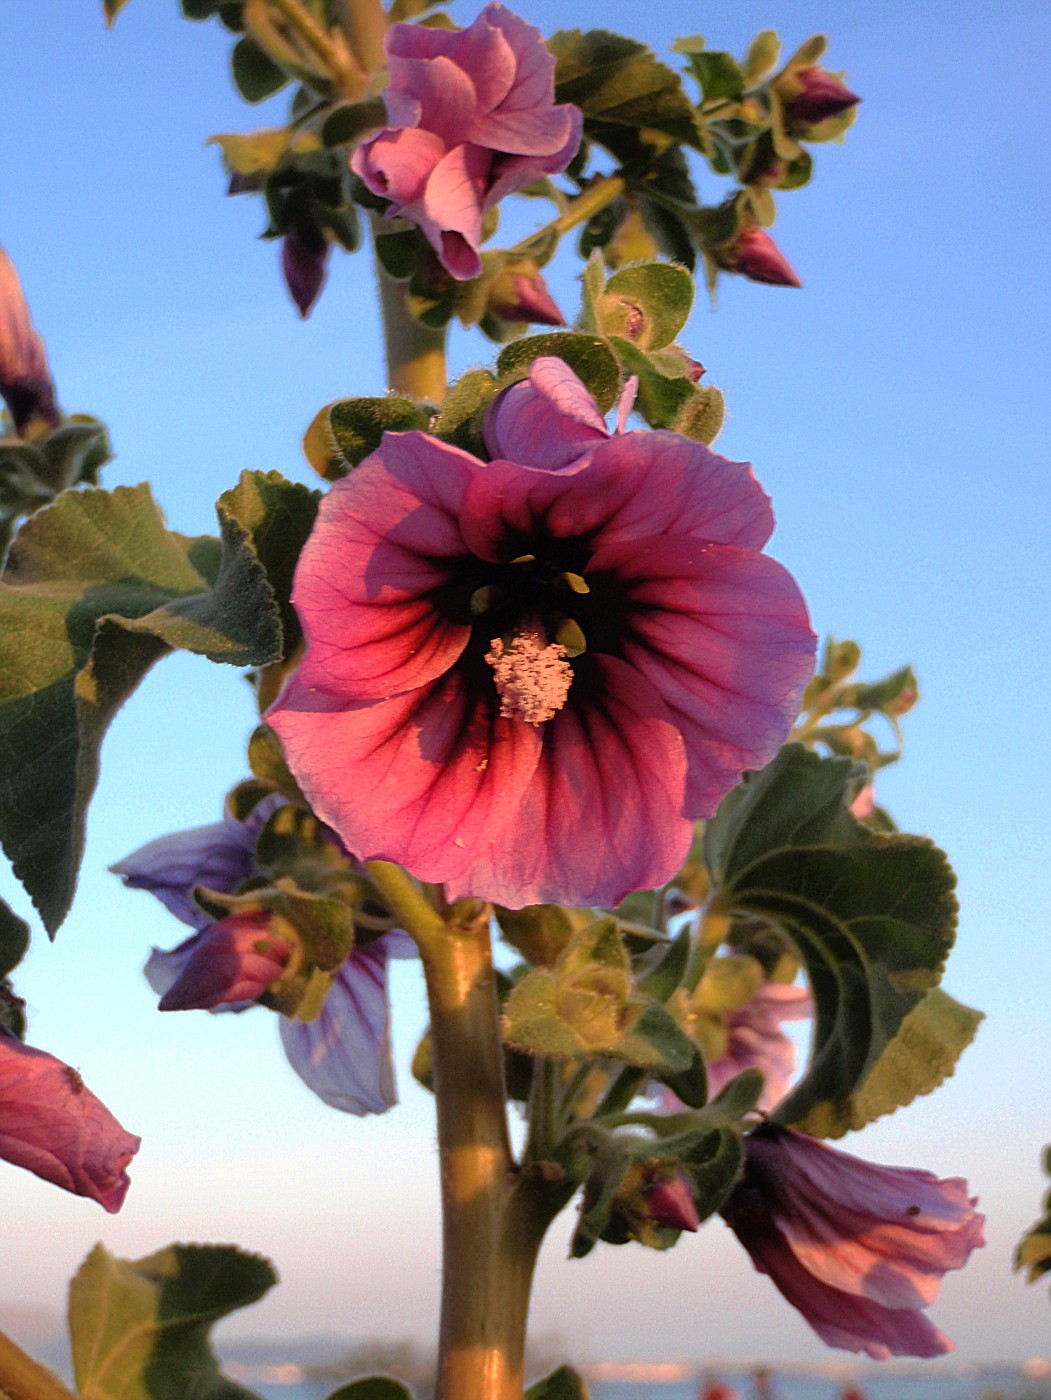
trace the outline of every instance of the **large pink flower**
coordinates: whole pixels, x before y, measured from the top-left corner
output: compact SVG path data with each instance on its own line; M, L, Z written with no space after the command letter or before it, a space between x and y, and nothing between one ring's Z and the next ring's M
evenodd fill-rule
M126 1132L101 1101L86 1088L78 1072L47 1053L24 1044L11 1034L0 1030L0 1157L70 1192L92 1198L112 1213L119 1210L130 1185L126 1169L142 1140Z
M600 440L568 469L546 470L547 445L518 435L519 459L487 463L421 432L387 433L378 451L330 490L298 566L293 596L309 640L305 658L268 716L313 807L359 857L399 861L418 877L512 906L541 902L614 904L631 889L661 885L679 867L689 847L693 817L711 814L744 769L760 768L783 743L812 663L814 640L798 588L783 568L759 552L773 528L769 503L747 464L730 462L697 443L667 432L632 432Z
M766 1123L747 1136L745 1172L720 1210L762 1273L766 1273L827 1344L866 1353L878 1361L897 1355L931 1357L950 1351L954 1346L921 1311L934 1300L945 1272L963 1267L974 1248L982 1246L984 1217L977 1213L963 1179L940 1180L929 1172L877 1166L801 1134Z
M470 279L482 272L479 250L483 212L507 195L545 176L563 172L579 148L583 114L571 104L554 105L554 61L537 29L494 2L463 32L397 23L386 34L390 84L383 94L390 125L355 150L351 167L373 193L392 201L387 214L407 218L418 225L454 278Z

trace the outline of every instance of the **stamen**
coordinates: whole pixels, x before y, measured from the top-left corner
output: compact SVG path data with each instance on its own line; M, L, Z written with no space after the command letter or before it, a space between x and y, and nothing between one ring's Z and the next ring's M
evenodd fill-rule
M498 638L493 639L484 660L493 668L495 686L501 700L500 715L537 726L551 719L564 705L574 676L564 647L557 643L547 644L542 631L536 627L527 627L513 636L509 644Z

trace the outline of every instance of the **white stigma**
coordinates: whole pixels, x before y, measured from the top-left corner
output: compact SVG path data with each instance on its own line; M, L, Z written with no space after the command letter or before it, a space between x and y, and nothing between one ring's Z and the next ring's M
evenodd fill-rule
M565 647L557 643L547 644L541 631L534 626L516 633L508 645L500 638L493 639L484 660L492 667L495 685L501 700L500 715L537 726L549 720L564 706L573 677Z

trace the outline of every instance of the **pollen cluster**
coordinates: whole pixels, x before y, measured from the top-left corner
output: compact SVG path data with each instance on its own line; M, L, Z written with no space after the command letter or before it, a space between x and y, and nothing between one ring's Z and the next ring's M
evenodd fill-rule
M565 647L557 643L547 643L540 630L530 629L516 633L508 644L500 638L493 639L484 660L492 667L495 686L501 700L500 715L538 726L550 719L564 706L573 677Z

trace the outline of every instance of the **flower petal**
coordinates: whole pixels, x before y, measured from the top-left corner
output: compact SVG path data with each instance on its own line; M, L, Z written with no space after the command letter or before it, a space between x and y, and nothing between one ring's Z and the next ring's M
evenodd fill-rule
M491 456L554 471L569 465L610 435L604 419L583 383L566 363L556 357L541 357L533 362L528 378L513 384L495 399L485 415L482 433Z
M257 1001L272 983L280 977L292 952L291 943L270 933L266 913L230 914L217 921L193 940L194 948L183 951L177 975L162 995L159 1005L161 1011L208 1009L224 1004L243 1006Z
M358 1116L383 1112L397 1102L391 1047L386 965L389 956L407 957L403 934L385 936L351 953L331 985L318 1018L311 1023L280 1017L281 1038L292 1068L327 1105Z
M427 180L447 151L446 143L433 132L407 126L397 129L387 129L356 149L351 161L351 168L374 194L390 199L397 206L402 206L422 196Z
M400 213L417 224L436 252L444 267L458 280L467 280L480 274L482 266L479 254L483 203L491 160L490 153L476 145L461 144L452 148L434 167L419 198L401 207Z
M425 58L394 51L406 47L388 44L390 85L383 95L390 115L391 93L409 93L418 105L418 125L441 138L448 148L462 143L475 119L478 105L475 86L470 75L451 58L443 54Z

